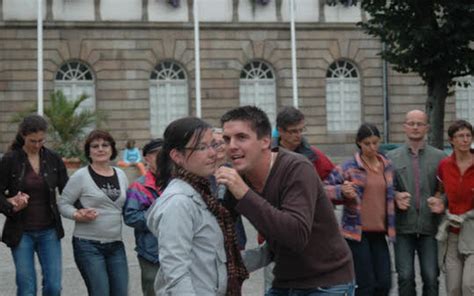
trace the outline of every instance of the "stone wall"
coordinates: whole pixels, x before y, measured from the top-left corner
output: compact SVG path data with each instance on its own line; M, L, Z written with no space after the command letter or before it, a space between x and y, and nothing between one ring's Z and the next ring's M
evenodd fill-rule
M149 79L151 71L161 60L172 59L182 64L188 75L191 112L195 111L194 74L194 46L193 31L191 27L163 26L124 26L117 25L46 26L44 32L44 84L45 99L54 87L54 76L61 64L72 59L79 59L91 67L95 75L97 109L106 111L108 118L108 127L119 141L134 137L140 143L149 138ZM383 125L382 84L382 61L377 54L381 44L350 25L328 28L307 25L298 27L297 37L298 77L300 106L307 117L310 141L323 145L353 143L354 134L328 134L326 128L325 93L325 74L330 63L340 58L344 58L354 62L358 67L361 77L362 110L363 120ZM290 36L287 26L266 24L258 26L220 26L202 25L201 34L202 116L213 124L217 124L220 116L228 109L239 105L239 77L242 67L251 59L260 59L269 63L276 71L277 95L277 106L292 105L291 55ZM0 131L3 151L6 144L13 136L15 128L7 122L12 113L24 110L36 101L36 33L34 28L22 24L0 28ZM392 123L399 123L404 112L411 108L423 108L425 89L420 79L413 75L403 75L390 71L389 77ZM391 141L402 140L399 127L391 125Z
M108 116L107 127L123 147L125 139L134 138L140 146L150 137L149 92L150 73L160 61L170 59L182 65L187 72L190 102L190 114L194 114L195 106L194 75L194 32L188 5L191 1L181 0L186 9L185 22L173 21L151 22L147 20L153 17L149 10L141 9L140 21L96 21L100 14L94 13L94 21L52 21L60 17L58 1L45 1L48 5L44 30L44 95L46 99L54 87L54 75L64 62L74 59L80 60L91 66L95 79L97 109L105 111ZM364 16L357 7L348 8L350 13L344 16L340 7L313 6L310 12L298 11L300 18L314 16L315 22L298 22L296 34L299 96L299 104L307 118L309 140L334 154L346 154L353 150L354 133L329 134L326 127L326 71L332 62L341 58L349 60L357 66L361 78L362 120L376 123L382 129L384 121L383 112L383 92L382 61L377 54L381 48L380 42L364 34L353 24ZM227 0L221 7L233 6L234 12L242 10L236 19L235 12L227 22L219 22L214 15L207 16L209 21L201 23L201 69L202 117L213 124L218 124L219 117L228 109L239 105L239 76L243 66L251 60L258 59L269 63L275 69L277 90L277 107L292 105L291 50L289 25L285 21L289 15L282 9L288 4L288 0L272 1L272 19L266 22L256 23L258 15L268 17L260 6L253 14L254 20L244 21L249 8L246 0L235 1ZM8 143L13 139L16 127L8 122L12 115L33 105L36 100L36 22L7 20L4 10L0 18L0 151L5 151ZM390 102L390 142L403 142L401 125L405 111L415 108L423 109L427 90L419 78L412 74L401 74L388 69L388 91ZM454 118L454 105L451 97L448 101L446 121ZM108 1L88 0L83 5L94 5L96 10ZM134 0L135 4L157 5L162 2ZM11 0L3 0L3 5L15 3ZM76 3L65 1L64 6Z

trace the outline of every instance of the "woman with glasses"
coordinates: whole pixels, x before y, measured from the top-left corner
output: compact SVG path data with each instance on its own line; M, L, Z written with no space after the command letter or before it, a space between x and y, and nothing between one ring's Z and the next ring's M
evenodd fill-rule
M442 183L448 202L448 210L446 214L447 227L447 248L444 253L443 263L446 273L446 279L447 293L451 296L474 295L474 183L474 152L471 148L473 132L472 124L464 120L456 120L448 129L448 133L449 141L453 149L452 155L447 157L440 162L438 169L438 176Z
M65 236L56 202L56 188L61 192L68 179L66 169L60 156L44 146L47 129L47 121L39 115L29 115L20 123L17 134L9 150L2 158L0 164L0 198L1 210L7 217L3 232L2 239L11 249L16 272L17 295L36 295L37 291L34 254L36 253L39 259L43 278L42 283L42 295L60 295L62 266L60 239Z
M80 169L73 174L63 191L58 203L61 214L65 217L76 221L73 236L73 249L75 262L85 282L89 295L105 296L110 295L117 296L128 295L128 269L124 245L122 241L122 210L128 185L127 177L123 171L110 165L110 161L117 157L117 152L114 139L108 132L100 130L94 130L86 137L84 148L86 156L90 163L89 165Z
M164 143L157 165L159 169L159 186L166 188L148 213L147 224L152 233L158 238L159 246L160 267L155 282L155 291L157 295L241 295L241 284L248 274L243 264L236 242L234 222L230 212L211 194L209 177L215 172L217 143L214 139L211 126L199 118L187 117L171 122L164 132Z
M359 127L356 138L356 144L359 149L355 154L353 158L346 161L331 172L324 182L327 195L334 203L343 204L343 209L341 225L343 234L352 252L356 276L356 296L379 296L388 295L391 287L391 272L389 251L386 236L393 242L395 238L395 222L393 176L394 169L391 163L385 156L378 152L380 143L380 133L376 126L365 122Z

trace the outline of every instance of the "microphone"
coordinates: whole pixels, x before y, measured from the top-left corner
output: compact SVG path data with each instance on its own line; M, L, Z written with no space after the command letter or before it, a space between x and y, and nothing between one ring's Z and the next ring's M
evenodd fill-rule
M225 195L227 190L227 188L225 184L218 184L217 193L217 199L220 200L224 200Z
M217 191L217 199L220 200L224 200L227 189L227 186L224 184L218 184ZM224 164L220 166L231 167L231 164L229 163L224 163Z

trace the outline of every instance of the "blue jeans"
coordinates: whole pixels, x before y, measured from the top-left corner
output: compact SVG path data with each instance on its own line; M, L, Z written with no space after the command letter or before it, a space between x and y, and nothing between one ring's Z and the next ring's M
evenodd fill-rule
M77 266L85 282L88 291L88 295L93 296L105 296L109 295L118 296L128 296L128 269L125 251L122 241L116 241L108 243L102 243L98 241L84 239L73 237L73 244L74 258Z
M355 284L351 283L347 283L349 284L344 284L336 285L328 287L323 287L307 289L278 288L270 288L268 292L264 296L354 296Z
M387 242L383 233L378 233L362 232L362 241L347 240L349 246L352 252L356 276L356 283L357 287L356 292L357 296L387 296L391 287L391 276L390 257Z
M54 228L35 231L26 231L24 232L18 245L11 250L16 270L16 275L17 295L22 295L35 296L37 288L36 285L36 277L34 255L36 252L41 266L42 274L42 295L60 295L61 291L62 258L60 241Z
M398 278L399 295L416 296L415 271L414 266L415 250L418 256L420 265L420 271L423 284L423 296L438 296L438 278L439 274L437 246L437 241L433 236L413 234L397 234L397 237L395 245L395 259Z

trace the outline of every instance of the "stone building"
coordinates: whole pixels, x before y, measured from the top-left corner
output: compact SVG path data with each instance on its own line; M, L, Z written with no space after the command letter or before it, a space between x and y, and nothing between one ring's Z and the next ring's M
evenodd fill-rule
M166 124L176 117L196 114L193 0L43 0L44 36L44 96L47 104L48 95L55 89L62 89L70 98L86 92L90 97L81 107L104 110L108 117L106 125L122 146L126 139L133 138L140 144L152 137L160 136ZM307 116L308 139L333 155L349 153L353 148L354 134L359 124L364 121L375 122L382 131L385 123L389 142L402 142L401 124L405 112L411 108L424 108L426 89L417 75L403 75L391 70L390 65L384 72L384 63L377 54L382 47L379 41L363 33L355 24L367 17L358 5L327 5L325 0L297 0L295 8L299 106ZM254 0L199 0L202 117L213 124L218 124L219 117L228 109L243 104L256 104L265 109L273 120L280 107L293 104L291 51L289 15L289 0L271 0L265 6ZM0 0L0 152L5 151L8 143L13 139L16 127L8 122L13 114L31 107L36 100L37 85L36 80L36 0ZM454 98L448 98L446 122L460 115L471 120L474 116L474 91L470 88L458 92L457 105ZM388 99L388 114L384 115L384 93Z

